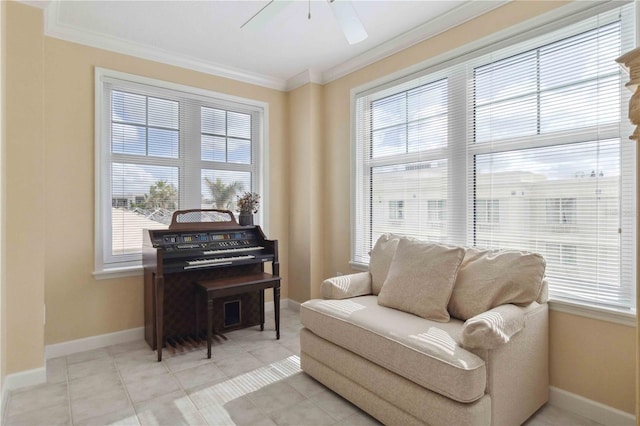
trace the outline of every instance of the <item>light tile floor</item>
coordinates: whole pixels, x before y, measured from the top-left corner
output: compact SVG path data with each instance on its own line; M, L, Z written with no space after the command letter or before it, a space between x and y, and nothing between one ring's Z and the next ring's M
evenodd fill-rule
M281 340L275 340L273 321L270 317L263 333L257 327L227 333L228 341L214 344L212 359L206 359L206 346L179 353L163 352L163 362L157 363L155 354L143 340L75 354L47 361L47 383L11 393L4 414L3 425L164 425L378 425L377 421L302 372L299 366L299 331L301 327L296 310L283 309L281 313ZM588 420L551 406L545 406L527 422L526 426L559 425L598 425Z

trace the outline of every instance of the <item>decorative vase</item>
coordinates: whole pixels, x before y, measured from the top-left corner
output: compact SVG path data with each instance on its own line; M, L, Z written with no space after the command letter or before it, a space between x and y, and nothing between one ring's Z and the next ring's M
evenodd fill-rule
M249 226L253 225L253 214L251 213L245 213L241 212L239 215L239 225L244 226Z

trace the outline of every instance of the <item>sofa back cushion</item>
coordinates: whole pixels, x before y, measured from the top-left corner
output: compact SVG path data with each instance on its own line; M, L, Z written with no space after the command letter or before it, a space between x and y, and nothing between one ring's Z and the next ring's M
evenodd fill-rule
M543 289L543 281L546 264L544 258L539 254L509 250L500 251L496 250L482 250L474 248L468 248L458 274L449 303L448 308L450 315L461 320L466 320L500 305L507 304L527 305L536 300Z
M398 245L400 237L399 236L386 233L381 236L380 237L371 251L370 256L369 270L372 278L372 294L378 295L387 277L390 266Z
M378 304L414 314L424 318L442 322L447 322L450 318L447 307L458 270L464 257L465 249L458 247L454 248L432 243L428 243L406 238L401 238L398 243L397 249L391 263L387 277L378 295Z

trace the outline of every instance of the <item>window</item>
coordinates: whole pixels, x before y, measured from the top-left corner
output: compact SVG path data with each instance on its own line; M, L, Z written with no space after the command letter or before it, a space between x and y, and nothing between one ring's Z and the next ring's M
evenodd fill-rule
M550 260L552 266L563 265L577 265L577 247L574 245L561 244L553 243L547 243L546 245L545 256L548 261Z
M446 220L446 200L427 200L427 215L428 221L433 222L442 222Z
M140 267L141 263L143 229L166 229L175 210L193 208L212 208L234 210L235 196L245 191L263 192L260 151L264 106L256 102L233 98L196 89L105 70L96 69L96 154L96 272Z
M626 140L631 132L626 113L629 93L624 89L625 78L614 59L633 47L634 5L630 4L596 13L591 9L572 19L572 23L558 22L554 31L540 30L538 35L521 35L496 47L492 46L415 74L356 94L354 105L354 231L352 263L368 264L368 251L383 232L393 232L444 243L534 251L545 255L552 298L622 310L635 309L635 145ZM388 218L375 214L374 203L400 195L405 199L403 226L394 226Z
M551 198L546 200L546 211L547 223L554 224L576 224L576 198Z
M498 223L500 218L499 211L500 201L498 200L476 199L476 215L475 219L477 223Z
M402 220L404 217L404 201L400 200L393 200L389 202L389 220Z

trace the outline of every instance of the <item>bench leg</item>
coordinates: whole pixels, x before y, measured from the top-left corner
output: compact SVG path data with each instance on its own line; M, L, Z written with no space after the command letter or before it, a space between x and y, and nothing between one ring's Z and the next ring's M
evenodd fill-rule
M212 332L213 324L213 299L208 297L207 306L207 358L211 359Z
M200 299L200 296L198 291L194 289L194 293L195 309L194 313L195 317L194 336L194 340L197 342L199 339L199 316L198 311Z
M278 286L274 287L274 309L275 317L276 337L278 341L280 338L280 288L281 287Z
M264 289L259 291L259 295L260 313L260 331L264 330L265 317L264 300Z

